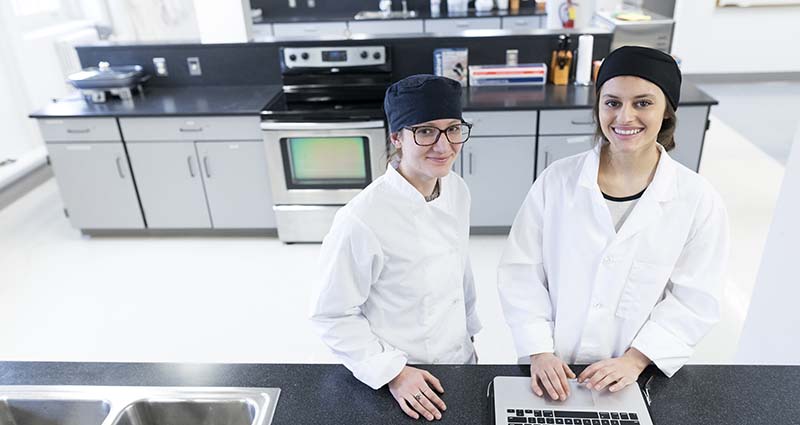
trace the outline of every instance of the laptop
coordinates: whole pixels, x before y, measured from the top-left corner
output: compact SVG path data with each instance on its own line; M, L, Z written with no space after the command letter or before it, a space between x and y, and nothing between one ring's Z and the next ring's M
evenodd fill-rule
M549 425L653 425L647 406L638 385L630 385L622 390L614 393L609 392L607 388L601 391L590 390L575 380L569 380L571 394L565 401L554 401L548 396L540 397L534 394L530 386L531 377L516 377L498 376L493 379L494 395L495 425L504 425L540 424Z

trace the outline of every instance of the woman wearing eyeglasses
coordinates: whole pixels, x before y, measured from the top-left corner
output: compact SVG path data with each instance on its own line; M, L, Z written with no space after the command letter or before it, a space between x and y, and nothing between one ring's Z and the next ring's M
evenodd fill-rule
M470 126L462 121L461 86L448 78L415 74L396 83L387 89L384 105L396 158L386 171L339 211L321 249L320 274L314 289L311 318L314 326L324 341L356 378L375 389L386 385L404 412L412 418L440 419L446 406L439 396L444 390L438 378L410 364L464 364L477 362L472 337L482 328L476 313L474 283L468 256L470 194L465 182L450 169L463 144L469 138Z

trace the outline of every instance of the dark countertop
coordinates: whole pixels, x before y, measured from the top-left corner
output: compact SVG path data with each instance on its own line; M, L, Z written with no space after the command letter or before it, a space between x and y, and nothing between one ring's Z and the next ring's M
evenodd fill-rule
M348 370L339 365L269 364L226 365L222 364L161 364L0 362L0 385L107 385L280 387L281 391L273 423L277 425L302 423L325 424L379 424L383 425L421 423L405 417L386 388L375 391L355 379ZM651 374L656 374L650 386L651 414L655 425L728 425L797 424L800 417L800 385L800 366L690 365L684 367L670 380L650 367L641 378L640 384ZM439 378L445 389L443 399L447 405L441 424L492 424L491 401L487 396L487 386L495 376L528 376L528 366L507 365L451 366L423 366Z
M466 13L452 13L444 12L437 14L432 14L430 9L418 11L416 15L412 18L397 17L389 18L363 19L355 20L355 14L341 15L311 16L271 17L267 16L253 21L254 24L289 23L322 22L353 21L375 21L421 19L446 19L469 18L500 17L546 16L546 12L537 10L533 8L525 8L513 13L509 10L502 11L494 9L493 11L481 12L471 9Z
M565 86L548 85L542 86L521 86L471 87L464 90L462 98L464 109L473 111L492 110L571 109L592 108L595 97L594 85L586 86L569 85ZM705 106L719 104L716 100L691 83L683 82L681 89L681 95L679 105L701 105Z
M96 104L87 103L80 94L55 101L28 116L35 118L130 116L159 116L182 115L194 116L209 115L258 115L265 106L282 93L282 87L278 85L265 85L263 86L200 86L164 88L160 87L146 87L143 95L135 95L131 101L111 100L106 103Z
M31 114L32 118L155 116L242 115L259 115L260 111L282 95L281 86L201 86L174 88L151 88L141 97L136 97L130 103L116 100L101 104L88 104L79 96L58 100ZM473 87L464 90L463 99L464 109L468 111L503 110L570 109L590 108L594 99L594 86L563 86L545 85L541 86L519 86ZM719 102L688 82L683 82L680 105L715 105Z

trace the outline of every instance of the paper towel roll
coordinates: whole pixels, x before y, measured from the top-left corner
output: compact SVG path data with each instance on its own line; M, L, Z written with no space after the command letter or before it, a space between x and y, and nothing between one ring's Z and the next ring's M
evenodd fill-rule
M591 72L593 48L593 35L580 35L579 40L577 58L575 83L579 85L587 85L591 83Z

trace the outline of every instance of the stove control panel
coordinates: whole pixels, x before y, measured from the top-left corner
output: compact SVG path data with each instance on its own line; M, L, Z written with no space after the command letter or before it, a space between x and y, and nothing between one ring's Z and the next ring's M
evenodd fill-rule
M283 62L285 68L333 68L384 65L387 61L386 46L343 46L341 47L288 47L282 48Z

